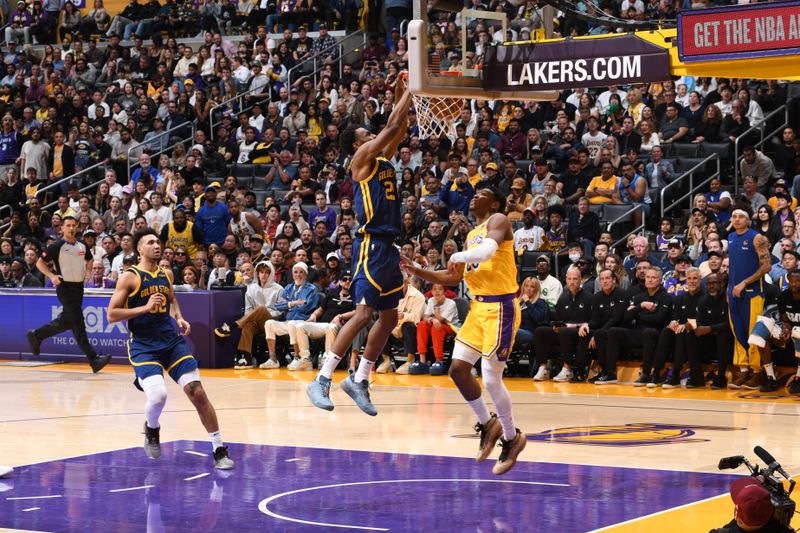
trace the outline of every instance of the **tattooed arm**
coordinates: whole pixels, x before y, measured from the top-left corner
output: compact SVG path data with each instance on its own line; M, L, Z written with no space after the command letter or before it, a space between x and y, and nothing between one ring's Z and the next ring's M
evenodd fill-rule
M733 288L732 292L734 297L740 297L745 288L752 283L756 282L771 270L771 262L769 248L769 241L762 235L757 235L754 240L754 245L757 252L759 263L758 269L752 274Z

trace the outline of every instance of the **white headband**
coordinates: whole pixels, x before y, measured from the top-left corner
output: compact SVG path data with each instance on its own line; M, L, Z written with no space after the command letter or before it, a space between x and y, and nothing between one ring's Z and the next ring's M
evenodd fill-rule
M747 218L749 218L749 216L746 211L745 211L741 209L735 209L731 214L732 214L732 216L737 214L737 213Z

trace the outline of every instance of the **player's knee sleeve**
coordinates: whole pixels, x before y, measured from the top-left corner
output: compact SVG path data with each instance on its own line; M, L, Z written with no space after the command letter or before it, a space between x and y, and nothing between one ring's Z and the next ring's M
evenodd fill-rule
M496 407L499 416L505 416L510 414L512 407L511 398L509 393L503 382L503 372L505 365L494 359L487 359L485 358L481 360L481 373L484 386Z
M185 387L188 383L195 382L200 382L200 374L199 369L196 368L192 370L181 375L178 380L178 384L181 388Z
M139 381L141 385L146 397L148 406L163 408L167 398L167 388L163 376L159 375L151 376Z

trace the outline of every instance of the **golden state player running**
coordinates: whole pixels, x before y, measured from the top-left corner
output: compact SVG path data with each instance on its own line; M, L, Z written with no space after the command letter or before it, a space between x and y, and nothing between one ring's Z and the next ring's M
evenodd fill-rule
M153 228L136 232L133 245L140 257L139 263L122 274L118 281L107 312L109 322L127 321L131 337L128 343L129 358L136 375L135 385L143 391L146 397L144 430L145 436L144 449L149 458L156 459L161 455L159 418L167 400L167 392L163 374L165 370L182 388L196 409L211 440L215 468L222 470L232 469L234 464L222 442L215 410L209 401L201 383L197 362L190 353L183 338L190 333L190 325L183 317L174 295L171 272L162 270L158 265L161 254L161 243ZM175 329L171 317L175 319L180 330L180 335Z
M397 306L402 296L403 278L399 266L399 252L393 243L400 231L400 199L397 189L397 175L389 160L396 152L407 131L407 117L412 95L397 83L397 103L382 131L376 135L361 127L351 126L341 133L340 141L343 151L352 157L350 168L352 178L358 185L355 190L353 205L359 224L358 234L353 244L353 276L351 288L356 306L354 314L340 330L317 376L307 389L308 396L313 405L326 410L333 410L334 406L329 397L332 374L357 332L369 324L374 310L379 311L379 318L369 332L363 355L354 377L347 377L339 386L351 397L363 412L375 417L377 411L369 398L368 381L370 372L390 333L397 323Z
M401 266L405 271L429 282L452 286L464 279L473 297L469 313L457 336L449 374L479 419L475 429L480 435L478 462L486 459L500 438L502 446L501 454L493 469L494 474L504 474L513 467L519 454L526 447L526 438L514 424L511 397L503 382L503 372L521 319L519 306L515 297L517 290L513 235L510 221L503 213L505 209L505 198L497 188L485 188L478 191L469 205L478 224L467 236L466 250L455 254L450 258L447 271L427 271L415 266L405 257L401 257ZM471 373L472 368L480 359L483 382L497 410L497 415L490 414L481 393L481 387Z

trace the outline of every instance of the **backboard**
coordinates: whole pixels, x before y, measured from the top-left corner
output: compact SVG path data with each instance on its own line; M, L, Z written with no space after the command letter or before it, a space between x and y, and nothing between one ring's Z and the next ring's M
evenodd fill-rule
M416 95L432 97L455 97L488 100L498 100L502 99L540 101L557 99L558 91L488 91L482 87L483 59L490 44L529 38L519 30L524 27L542 31L542 8L523 9L515 8L506 12L492 12L482 8L481 0L468 0L469 8L460 0L414 0L414 18L408 26L409 72L408 82L410 91Z

